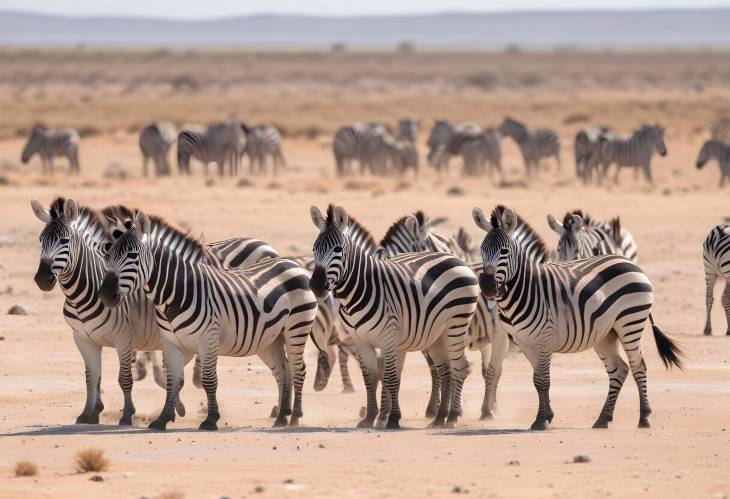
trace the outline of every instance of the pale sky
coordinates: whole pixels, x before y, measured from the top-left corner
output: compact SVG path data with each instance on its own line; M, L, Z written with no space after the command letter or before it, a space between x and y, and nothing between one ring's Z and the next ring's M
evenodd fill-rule
M510 10L596 9L677 8L702 7L730 7L730 0L553 0L549 1L527 0L373 0L362 1L342 0L275 0L268 2L245 0L123 0L119 1L97 0L0 0L0 10L18 10L57 14L80 15L117 15L195 19L264 13L304 14L337 16L346 15L381 14L413 14L460 10L488 12Z

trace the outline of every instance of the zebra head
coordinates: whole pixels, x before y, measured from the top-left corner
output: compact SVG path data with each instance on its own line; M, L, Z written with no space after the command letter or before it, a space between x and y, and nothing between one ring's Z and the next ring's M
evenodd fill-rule
M663 157L667 155L668 151L666 145L664 141L664 134L665 130L664 127L657 125L647 127L652 144L654 148L659 155Z
M698 155L696 162L696 169L702 169L708 161L716 157L720 157L716 154L721 148L722 142L718 140L712 139L706 141L703 145Z
M34 280L41 291L50 291L54 286L59 275L68 267L71 260L77 253L77 248L79 233L72 227L79 215L79 207L72 199L57 198L52 204L50 210L46 210L38 200L32 199L31 204L34 213L38 219L46 224L39 237L41 245L40 261Z
M499 134L506 137L510 137L514 140L519 143L524 139L527 134L526 126L516 120L515 120L510 117L506 117L500 125L498 129Z
M419 211L414 214L402 217L395 222L387 231L380 244L386 255L388 257L404 253L430 251L427 240L430 227L429 223L422 211Z
M429 165L438 169L442 168L448 160L448 148L453 136L453 128L446 120L437 120L434 125L430 133L427 143L429 150L427 160Z
M107 271L99 291L100 298L105 305L111 308L117 307L124 297L143 288L153 267L152 263L153 258L149 235L151 231L151 224L149 218L145 213L140 211L136 215L133 223L130 219L123 222L124 230L114 229L112 235L115 239L113 243L106 243L105 248L106 253L105 260Z
M349 246L349 239L345 236L349 222L349 218L344 208L329 204L326 219L315 205L310 208L310 212L314 225L321 231L314 243L313 248L315 267L310 282L310 288L319 299L324 297L344 278L346 256Z
M520 251L512 236L518 224L518 218L515 212L508 208L503 209L500 217L496 210L491 214L491 219L487 218L483 211L476 206L471 213L477 226L487 233L480 247L483 264L483 272L479 278L480 289L490 303L490 309L494 306L494 301L501 299L506 291L505 286L514 276L516 269L515 259Z
M548 214L547 219L549 227L560 236L557 247L558 261L570 261L585 257L580 252L584 226L584 222L581 216L575 213L567 213L561 226L552 214Z
M43 136L47 129L41 125L37 125L33 127L28 140L22 151L21 158L21 162L26 165L33 155L39 150L43 137Z

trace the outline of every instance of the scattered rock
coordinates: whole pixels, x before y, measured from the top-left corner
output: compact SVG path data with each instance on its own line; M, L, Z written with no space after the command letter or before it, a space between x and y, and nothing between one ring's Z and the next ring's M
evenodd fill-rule
M325 447L325 445L320 443L318 446L319 448L324 449Z
M508 465L513 466L518 466L520 465L520 461L518 460L513 460L509 461Z
M259 485L258 485L254 488L254 492L259 493L260 493L264 492L265 488L263 486Z
M288 479L286 479L282 482L285 484L289 484L294 483L294 480L290 478Z
M455 494L465 494L469 493L468 489L464 488L460 486L457 485L452 488L451 492Z
M452 187L446 191L446 194L450 196L461 196L465 195L465 192L461 187L455 186L453 187Z
M249 187L253 186L253 184L249 179L245 178L242 178L238 181L237 186L241 188Z
M90 481L99 482L103 482L104 480L102 476L98 475L93 475L90 477Z
M209 179L206 179L205 184L206 187L211 187L215 185L215 180L211 178L207 178Z
M591 459L586 455L575 455L573 459L573 463L590 463Z
M11 306L7 313L9 315L27 315L26 311L22 306L18 305L15 305Z

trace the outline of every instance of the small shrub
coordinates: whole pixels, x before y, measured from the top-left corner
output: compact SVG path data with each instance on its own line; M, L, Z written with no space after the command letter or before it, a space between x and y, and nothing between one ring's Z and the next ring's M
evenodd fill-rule
M31 476L35 476L39 473L37 467L33 462L27 461L20 461L16 463L14 470L16 477Z
M92 472L100 472L105 471L109 468L110 462L104 455L104 451L101 449L90 447L78 451L75 457L74 463L76 471L79 473Z

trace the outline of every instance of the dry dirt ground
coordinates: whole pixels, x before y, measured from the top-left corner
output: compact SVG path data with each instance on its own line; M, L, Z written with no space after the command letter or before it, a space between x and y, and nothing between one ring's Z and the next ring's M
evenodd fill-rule
M730 497L730 344L717 290L713 337L704 337L704 285L701 244L709 229L730 215L727 192L717 188L717 166L697 173L693 161L703 138L702 124L716 112L710 96L654 83L657 92L630 89L602 100L616 125L629 129L643 117L631 100L645 104L650 120L663 118L668 124L669 157L655 161L656 188L634 183L631 173L623 172L620 186L582 187L573 178L569 151L575 126L563 124L557 110L570 97L516 92L505 97L489 121L497 121L512 102L533 120L558 126L564 137L564 169L556 174L552 165L539 181L525 183L515 147L505 142L506 179L499 188L486 179L439 178L427 171L417 179L335 179L326 136L286 138L285 145L290 171L280 178L252 178L248 184L203 177L199 167L192 178L142 179L135 136L124 129L82 139L82 176L70 179L62 166L52 180L41 177L37 158L26 168L17 164L23 139L10 137L0 143L0 312L21 304L29 315L3 315L0 330L0 497L414 497L464 495L478 497ZM469 214L475 204L487 209L500 202L516 208L553 246L557 240L545 223L545 215L580 207L601 218L619 215L638 241L640 263L656 288L655 315L660 326L681 344L685 354L685 371L664 371L649 332L642 343L648 366L652 429L638 431L638 397L634 382L629 378L619 400L614 422L609 430L589 429L605 398L608 377L594 352L554 357L551 395L557 418L547 433L526 432L537 409L529 365L519 352L509 354L499 391L499 409L494 421L478 421L483 385L477 368L465 384L465 416L456 430L431 430L423 416L430 385L426 365L419 354L408 356L401 392L404 431L394 432L355 429L365 392L354 362L350 365L358 392L345 395L336 369L325 392L315 393L311 387L317 359L310 347L303 428L271 430L268 415L275 391L273 379L258 358L221 359L219 397L222 413L219 433L197 432L203 393L188 382L182 396L190 412L161 433L144 430L146 420L157 415L165 395L149 378L135 385L134 395L140 421L137 428L117 428L122 395L116 382L117 361L112 351L104 352L103 398L106 408L101 426L73 426L84 400L83 364L61 315L62 297L58 290L44 295L31 280L38 262L40 222L33 216L28 202L33 196L46 203L59 194L93 207L122 202L159 214L211 241L237 235L252 235L269 241L283 253L305 254L317 235L307 212L311 204L341 203L380 238L393 220L418 208L449 219L442 229L451 232L464 225L476 241L481 238ZM103 449L112 464L99 483L73 471L73 455L88 445ZM32 460L40 469L36 477L15 478L12 467L20 460ZM106 179L102 173L115 161L130 174L126 179ZM2 118L20 129L32 122L27 115ZM353 109L325 121L325 130L335 129L335 117L346 121ZM74 111L54 109L56 118L81 119ZM613 98L617 109L633 109L624 123L610 104ZM718 71L720 54L699 68ZM135 119L144 123L145 107L134 107ZM576 455L588 455L590 463L573 463ZM368 112L391 113L383 103ZM656 107L660 92L670 106ZM470 351L469 358L478 367L478 355ZM438 113L422 107L423 117ZM553 103L541 109L542 98Z

